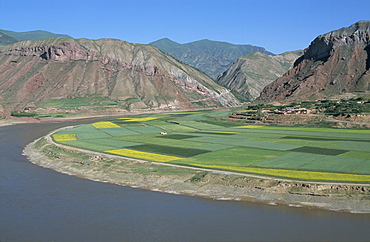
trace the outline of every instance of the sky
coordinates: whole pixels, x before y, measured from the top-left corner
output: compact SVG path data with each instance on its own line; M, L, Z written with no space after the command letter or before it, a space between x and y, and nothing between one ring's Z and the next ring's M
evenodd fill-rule
M15 31L19 32L37 30L43 30L61 34L67 34L74 38L86 38L90 39L113 38L135 43L146 44L164 38L168 38L179 43L185 43L205 39L227 42L234 44L249 44L263 47L269 51L276 54L294 50L305 49L317 36L343 27L347 27L360 20L370 20L370 0L106 0L102 1L88 0L0 0L0 29Z

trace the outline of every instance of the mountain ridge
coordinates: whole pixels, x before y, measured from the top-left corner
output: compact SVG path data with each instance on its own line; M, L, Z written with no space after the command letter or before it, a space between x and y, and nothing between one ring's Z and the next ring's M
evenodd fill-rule
M320 35L314 39L301 57L294 63L294 67L281 77L264 88L257 100L269 101L293 99L316 99L332 97L346 94L354 96L370 91L370 21L360 21L349 26Z
M0 33L3 33L19 41L33 40L50 38L67 37L72 38L68 35L64 34L56 34L48 31L40 30L29 31L21 32L12 31L8 30L0 29Z
M5 46L0 49L0 100L4 108L13 111L21 111L25 108L37 109L48 103L48 101L56 99L95 97L105 98L116 102L120 107L124 107L128 110L153 109L176 109L233 106L240 102L225 88L216 83L206 75L189 66L180 63L173 58L164 54L152 45L132 44L124 41L112 39L91 40L62 37L62 38L21 41L14 44Z
M12 37L1 32L0 33L0 46L3 45L13 44L14 43L19 41L17 40Z
M288 52L285 52L279 55L270 56L260 52L255 52L245 56L239 57L231 66L228 70L220 74L217 79L216 82L226 87L235 93L239 94L248 101L252 101L259 96L263 88L283 75L287 71L292 68L296 59L304 53L301 51L292 51Z
M216 41L205 39L182 44L176 42L168 38L164 38L150 43L165 53L184 63L188 64L202 71L214 79L216 79L219 74L227 70L238 57L243 56L258 51L272 55L274 54L261 47L250 45L237 45L226 42Z

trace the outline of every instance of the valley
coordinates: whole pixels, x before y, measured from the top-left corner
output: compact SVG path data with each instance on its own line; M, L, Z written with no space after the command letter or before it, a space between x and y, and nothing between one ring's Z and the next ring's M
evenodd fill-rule
M205 40L181 46L166 39L157 42L161 48L170 47L162 52L152 45L132 44L121 40L107 39L93 40L64 37L19 41L0 47L0 112L4 123L14 120L29 122L49 122L107 115L107 120L59 130L30 144L24 152L33 163L65 173L90 179L155 190L221 199L267 201L345 211L369 212L369 185L370 181L369 162L369 116L368 45L369 21L361 21L348 27L318 36L304 52L296 51L275 55L256 47L260 52L254 52L237 58L233 64L228 60L228 69L222 72L215 81L205 73L211 62L204 66L205 57L199 51L216 54L227 52L226 43ZM190 63L199 70L163 53L172 50L188 52L192 48L193 54L199 63ZM247 46L238 46L238 53Z

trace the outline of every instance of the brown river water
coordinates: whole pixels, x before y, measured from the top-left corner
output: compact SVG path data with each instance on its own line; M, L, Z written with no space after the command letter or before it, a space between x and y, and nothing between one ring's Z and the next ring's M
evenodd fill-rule
M271 205L248 202L228 201L219 201L195 197L162 193L92 181L59 173L30 163L21 153L25 145L57 128L91 121L87 120L63 123L26 124L0 127L0 242L11 241L370 241L370 214L354 214L313 209Z

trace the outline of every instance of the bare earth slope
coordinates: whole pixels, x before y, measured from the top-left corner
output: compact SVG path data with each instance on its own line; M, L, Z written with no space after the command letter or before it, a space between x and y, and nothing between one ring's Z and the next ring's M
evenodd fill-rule
M217 84L206 75L191 67L180 63L173 58L164 54L153 46L127 43L123 41L110 39L92 40L85 39L57 38L20 42L0 48L0 103L5 111L21 111L27 107L37 107L53 99L93 97L100 97L112 100L123 106L127 106L129 110L142 109L177 109L228 106L238 104L238 100L226 89Z
M289 52L286 52L282 54L273 56L258 52L253 53L239 58L234 62L228 70L218 76L217 83L222 85L237 93L248 100L253 100L259 96L263 88L280 77L286 72L293 67L293 64L298 57L302 55L302 51L293 51Z
M295 62L294 68L286 73L281 77L263 89L262 93L258 99L270 101L290 98L295 99L313 99L329 97L349 93L368 92L370 87L370 21L360 21L348 27L337 30L318 36L303 53L305 54Z

